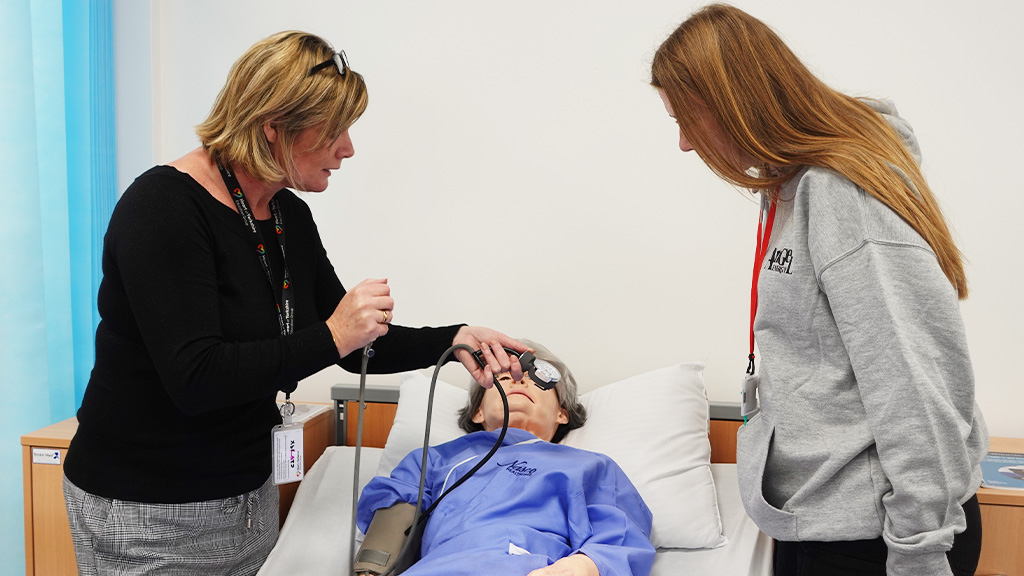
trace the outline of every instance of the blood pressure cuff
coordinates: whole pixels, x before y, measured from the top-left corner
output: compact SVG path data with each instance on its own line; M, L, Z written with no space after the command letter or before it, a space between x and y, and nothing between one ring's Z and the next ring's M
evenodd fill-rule
M413 531L414 542L404 556L399 556L414 520L415 505L403 502L384 509L379 509L375 512L363 542L355 558L354 571L356 575L370 574L378 576L390 568L393 564L397 564L394 574L399 574L414 563L418 559L422 529ZM425 522L420 522L420 527L425 526Z

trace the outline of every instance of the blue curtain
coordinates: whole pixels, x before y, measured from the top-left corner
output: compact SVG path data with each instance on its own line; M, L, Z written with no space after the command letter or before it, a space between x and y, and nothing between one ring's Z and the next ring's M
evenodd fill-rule
M0 5L0 162L5 179L1 188L4 248L0 249L0 397L6 402L0 421L0 458L7 463L0 481L0 574L25 574L22 486L20 436L74 415L85 388L93 362L95 329L98 319L95 302L99 280L102 237L116 198L111 0L1 0Z

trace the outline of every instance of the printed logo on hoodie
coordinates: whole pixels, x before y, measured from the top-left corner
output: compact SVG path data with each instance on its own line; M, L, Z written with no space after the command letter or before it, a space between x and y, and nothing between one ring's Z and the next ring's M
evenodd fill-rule
M786 248L775 248L763 268L772 271L787 274L792 274L791 268L793 260L793 250Z

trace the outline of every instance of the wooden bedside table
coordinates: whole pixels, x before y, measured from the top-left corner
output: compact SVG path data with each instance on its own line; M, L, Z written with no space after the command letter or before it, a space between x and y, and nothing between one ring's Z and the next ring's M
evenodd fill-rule
M21 437L23 456L26 574L30 576L35 575L77 574L77 568L63 495L63 463L69 444L77 429L77 418L70 418Z
M982 487L977 493L983 524L982 549L977 575L999 574L1010 576L1024 576L1024 490L992 489ZM1024 453L1024 438L990 438L990 452L1007 452Z

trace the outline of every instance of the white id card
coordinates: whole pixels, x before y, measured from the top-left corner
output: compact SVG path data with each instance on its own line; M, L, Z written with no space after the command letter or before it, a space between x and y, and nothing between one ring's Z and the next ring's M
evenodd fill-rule
M741 416L745 417L756 413L759 409L759 403L757 395L757 391L759 384L759 376L749 374L744 377L741 389Z
M301 424L277 425L272 430L273 470L275 484L279 485L302 480L304 474L303 457L303 428Z

